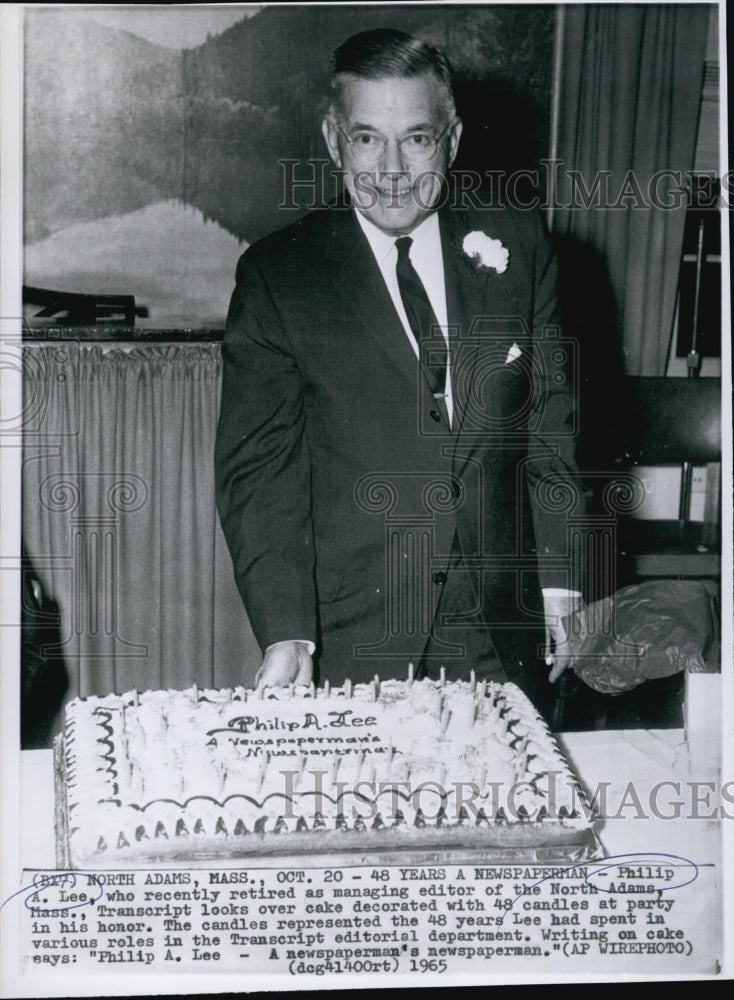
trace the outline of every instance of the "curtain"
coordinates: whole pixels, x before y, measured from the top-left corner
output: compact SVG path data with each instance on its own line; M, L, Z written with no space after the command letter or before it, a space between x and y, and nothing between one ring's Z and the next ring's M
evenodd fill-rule
M576 315L577 326L595 326L599 333L616 336L624 352L620 362L628 375L664 375L674 318L686 199L679 189L693 163L710 6L706 5L659 5L584 5L564 7L557 140L558 174L552 224L573 274L566 277L567 294L586 297L586 316Z
M61 622L57 654L63 659L69 679L68 698L137 689L227 686L252 682L260 655L235 585L231 563L216 517L213 480L213 451L219 400L221 365L219 345L160 345L126 348L61 342L25 346L24 368L23 543L32 567L50 600L58 606Z

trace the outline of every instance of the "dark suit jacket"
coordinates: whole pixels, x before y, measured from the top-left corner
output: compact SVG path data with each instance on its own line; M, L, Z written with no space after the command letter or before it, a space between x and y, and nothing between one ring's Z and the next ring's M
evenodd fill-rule
M218 506L243 601L261 646L292 637L316 640L321 680L405 675L409 659L419 665L452 559L461 553L475 587L466 593L465 626L485 625L509 675L518 680L534 661L543 638L538 568L542 585L581 589L568 544L568 520L578 515L579 495L574 463L573 351L558 332L555 259L537 214L512 210L477 212L440 210L455 403L453 429L449 429L401 325L373 255L351 209L333 205L253 245L240 258L223 347L224 371L216 460ZM481 230L509 249L509 267L501 274L475 264L462 249L463 237Z

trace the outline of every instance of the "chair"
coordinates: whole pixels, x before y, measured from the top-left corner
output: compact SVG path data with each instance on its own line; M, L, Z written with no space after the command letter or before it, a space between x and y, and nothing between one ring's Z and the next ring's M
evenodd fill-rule
M721 459L721 380L715 378L627 377L623 382L615 434L615 451L617 464L633 474L638 467L679 466L681 473L677 519L653 520L631 516L620 517L618 527L619 580L626 582L653 577L718 579L720 575ZM691 500L693 473L697 467L705 470L705 493L702 520L691 520Z

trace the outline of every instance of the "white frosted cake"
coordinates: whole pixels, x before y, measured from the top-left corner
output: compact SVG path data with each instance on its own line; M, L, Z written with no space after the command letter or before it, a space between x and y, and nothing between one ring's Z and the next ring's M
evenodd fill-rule
M578 859L587 856L593 841L593 821L584 795L548 728L526 696L513 684L463 682L376 680L370 684L318 689L305 687L219 690L153 691L77 699L68 704L65 728L55 745L58 864L78 868L100 868L158 862L222 861L259 855L379 853L420 849L466 849L531 860Z

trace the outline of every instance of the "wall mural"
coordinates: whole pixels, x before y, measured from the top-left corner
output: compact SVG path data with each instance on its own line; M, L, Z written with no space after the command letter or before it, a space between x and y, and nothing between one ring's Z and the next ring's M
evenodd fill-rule
M350 33L387 24L410 31L446 49L457 74L459 111L466 123L460 165L480 170L533 168L547 152L554 9L550 6L390 5L390 9L327 4L322 6L82 7L25 11L25 139L24 193L25 285L47 290L133 296L139 313L135 325L152 329L222 328L239 255L252 241L296 219L307 209L308 189L300 189L284 208L284 160L299 161L291 168L299 179L312 175L306 159L327 157L320 134L320 112L330 54ZM42 323L35 307L26 313L31 325ZM328 175L320 197L334 194Z

